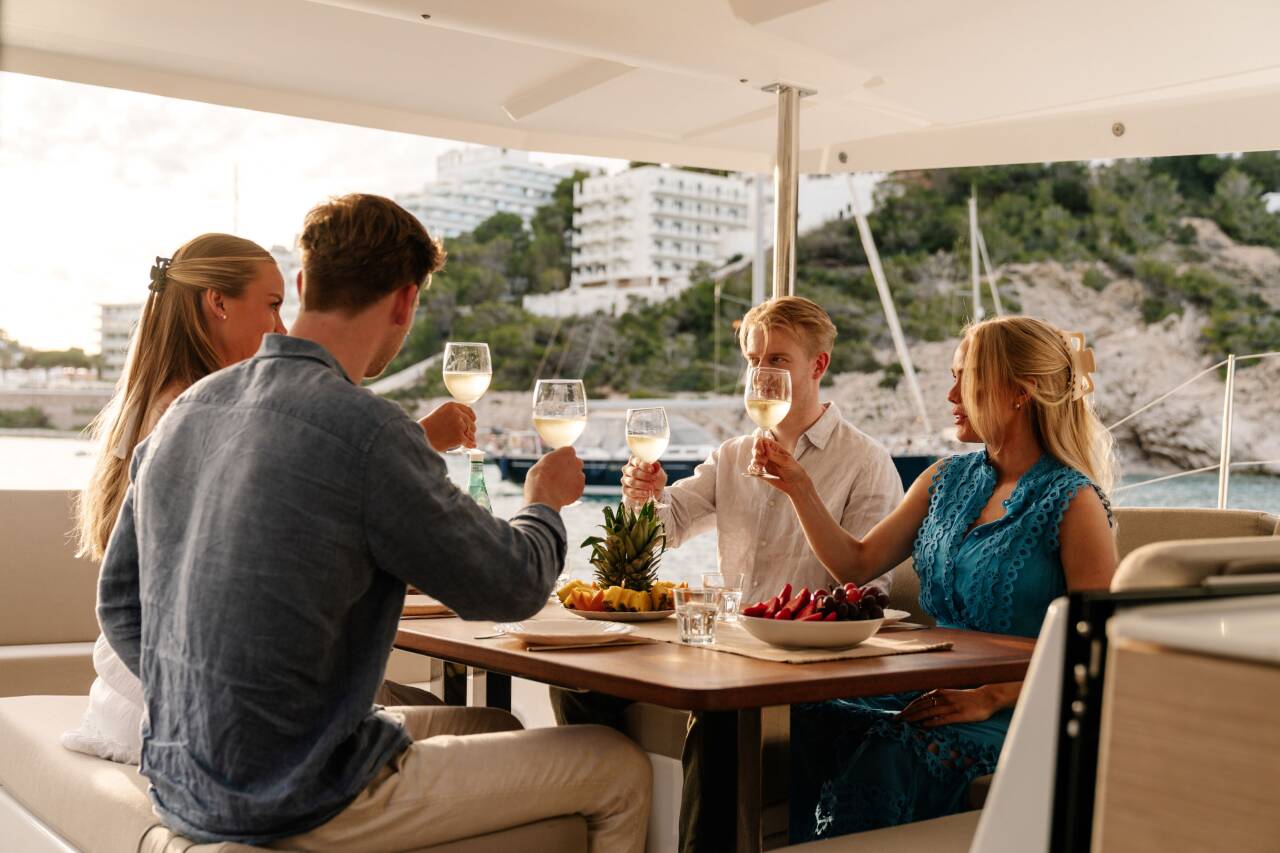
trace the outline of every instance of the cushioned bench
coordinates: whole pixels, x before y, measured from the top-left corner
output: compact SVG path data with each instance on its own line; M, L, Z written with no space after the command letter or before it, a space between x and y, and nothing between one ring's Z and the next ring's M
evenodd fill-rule
M0 801L0 847L14 834L5 830L33 818L55 835L44 849L52 851L70 848L91 853L178 853L229 853L257 849L237 844L194 844L164 827L153 813L146 792L147 783L134 766L122 765L65 750L57 741L62 732L78 723L88 701L83 697L59 696L25 696L0 699L0 785L7 797ZM495 853L522 850L587 851L585 819L572 815L427 848L434 853ZM19 808L26 814L12 813Z

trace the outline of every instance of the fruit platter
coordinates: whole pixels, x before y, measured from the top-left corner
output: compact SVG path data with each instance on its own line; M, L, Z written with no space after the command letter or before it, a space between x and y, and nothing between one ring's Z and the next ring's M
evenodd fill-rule
M743 627L756 638L768 644L790 649L823 648L850 648L870 638L887 622L904 618L907 614L896 611L884 611L889 598L881 589L847 584L810 592L806 587L793 594L792 584L786 584L779 593L770 600L757 602L744 607L741 612Z
M652 502L637 510L620 503L616 508L604 507L603 537L588 537L581 546L591 548L590 562L594 570L594 581L571 580L557 591L557 596L565 609L582 618L626 622L658 620L674 614L674 589L688 585L657 579L659 561L665 550L665 533Z

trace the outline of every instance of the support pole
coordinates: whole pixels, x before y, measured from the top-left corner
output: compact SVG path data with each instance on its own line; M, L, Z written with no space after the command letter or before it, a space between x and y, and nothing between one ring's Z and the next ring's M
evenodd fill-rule
M1231 456L1231 446L1233 411L1234 381L1236 365L1236 355L1229 354L1226 367L1227 373L1225 382L1219 469L1218 509L1227 509Z
M757 305L765 300L766 284L765 251L766 238L763 188L765 176L761 174L752 175L754 247L751 282L751 305Z
M793 295L795 287L795 250L798 204L799 107L800 97L813 93L790 85L774 84L764 90L778 95L776 153L774 175L774 204L775 214L773 256L773 298Z
M985 310L981 302L978 237L977 210L976 194L970 196L969 205L972 300L972 312L974 320L981 320L985 315Z

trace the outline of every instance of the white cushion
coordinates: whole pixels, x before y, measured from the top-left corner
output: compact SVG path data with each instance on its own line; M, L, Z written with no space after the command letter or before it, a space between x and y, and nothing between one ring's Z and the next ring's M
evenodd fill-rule
M103 636L99 636L94 646L93 661L97 676L90 689L89 703L79 727L63 733L60 743L68 749L117 762L137 765L140 759L143 696L140 682L115 654Z

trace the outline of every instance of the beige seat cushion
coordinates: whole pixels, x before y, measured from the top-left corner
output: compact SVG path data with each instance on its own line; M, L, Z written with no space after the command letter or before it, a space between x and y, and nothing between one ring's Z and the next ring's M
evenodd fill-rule
M852 853L904 853L918 851L925 853L968 853L981 813L973 811L925 821L797 845L786 849L808 853L838 853L843 850Z
M70 695L87 695L94 676L92 657L93 643L59 643L51 644L0 646L0 697L37 694Z
M147 783L134 766L122 765L65 750L57 742L62 732L78 724L88 702L85 696L22 696L0 699L0 783L11 796L73 846L90 853L180 853L233 853L258 849L238 844L197 844L176 835L159 823L146 796ZM439 853L492 853L515 850L587 851L585 819L574 815L424 849Z
M1114 510L1117 527L1117 544L1121 560L1138 548L1151 543L1195 539L1210 539L1253 536L1274 536L1278 531L1279 517L1264 512L1245 510L1226 510L1191 508L1161 508L1131 507Z
M911 621L931 627L937 623L921 608L919 600L920 583L912 559L908 558L892 570L889 608L905 611L911 614Z
M1207 577L1222 575L1238 575L1280 571L1280 538L1246 536L1222 539L1217 538L1155 543L1142 546L1123 559L1112 581L1111 590L1115 592L1143 589L1197 586Z
M0 491L0 554L4 554L4 571L0 572L0 645L44 644L94 641L99 631L95 611L98 567L90 561L76 559L70 537L74 522L72 511L73 491Z

